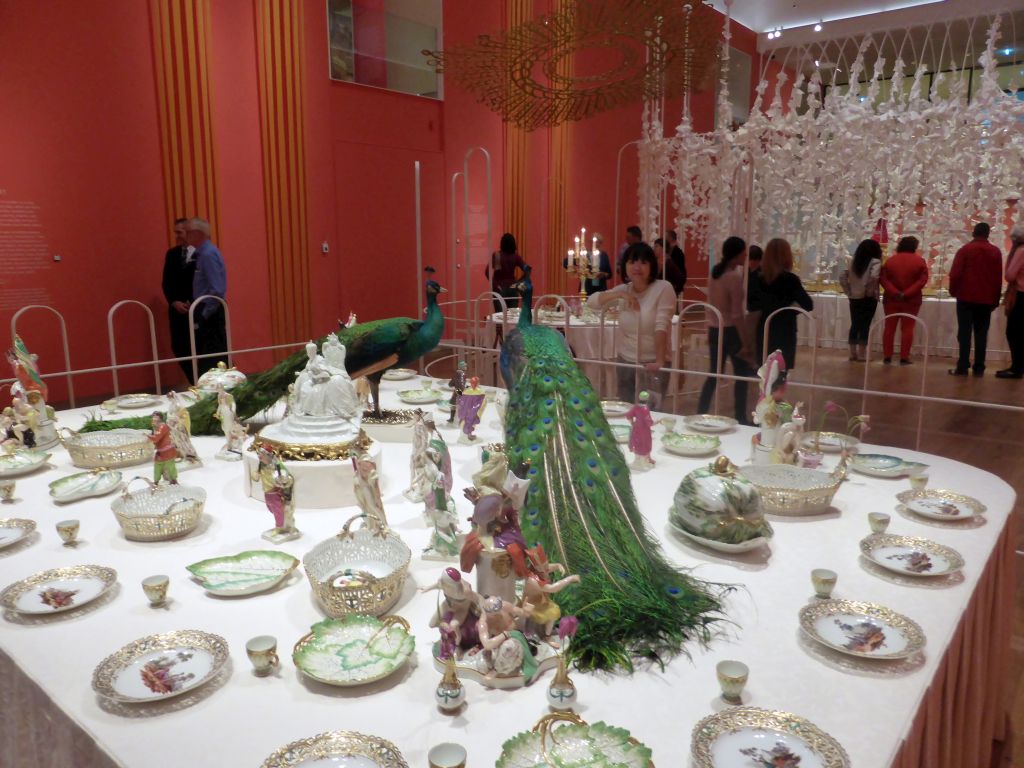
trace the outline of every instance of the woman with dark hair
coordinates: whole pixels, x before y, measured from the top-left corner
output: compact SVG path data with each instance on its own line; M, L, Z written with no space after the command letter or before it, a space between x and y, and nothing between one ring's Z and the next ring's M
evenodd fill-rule
M898 323L901 330L900 365L911 364L909 357L912 346L917 315L923 302L922 290L929 280L928 266L917 252L919 241L914 237L908 236L900 239L895 254L886 261L880 272L880 283L885 292L883 296L883 308L886 316L883 335L883 362L890 365L893 353L896 329ZM908 314L914 317L892 317L897 314Z
M747 253L746 243L743 239L734 236L726 239L722 245L722 258L712 269L708 287L708 303L719 311L721 318L714 312L705 310L708 327L708 341L711 359L710 364L711 373L719 373L724 370L725 360L731 360L735 376L752 376L755 372L739 355L741 347L741 339L738 328L743 321L745 300L744 281L745 257ZM747 381L736 381L734 392L734 417L742 424L750 423L747 408ZM704 382L699 398L698 413L707 413L717 385L717 377L709 376ZM720 337L722 348L722 360L719 366L718 351Z
M881 247L878 242L872 239L864 239L857 247L849 267L840 277L840 283L849 300L851 322L848 338L851 361L862 361L866 359L866 348L870 326L877 309L879 292L878 288L882 254Z
M511 233L506 233L501 236L499 251L492 253L490 263L485 269L485 275L491 282L492 290L504 298L507 307L516 307L519 303L519 293L512 287L518 279L516 270L524 271L526 263L518 253L516 239ZM494 298L495 311L499 312L502 308L501 302ZM493 269L493 279L491 274Z
M635 243L627 248L623 257L624 270L630 282L618 285L607 291L596 293L589 297L586 305L599 312L615 300L624 302L616 330L616 342L619 360L629 366L616 368L618 398L633 404L639 391L646 390L651 393L653 410L658 408L667 377L658 373L667 363L668 338L676 304L675 291L669 281L657 279L658 265L652 248L644 243Z
M785 311L771 317L777 310L796 304L807 312L813 310L813 301L806 291L798 275L793 272L793 258L791 246L784 238L774 238L766 244L762 264L762 273L759 288L762 316L758 339L758 356L763 353L766 328L768 337L768 352L778 349L782 352L788 371L795 367L797 333L797 313Z

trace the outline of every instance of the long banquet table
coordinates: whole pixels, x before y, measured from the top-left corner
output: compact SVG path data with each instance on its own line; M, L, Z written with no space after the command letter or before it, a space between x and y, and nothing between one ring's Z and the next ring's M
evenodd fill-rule
M272 546L259 537L271 519L262 504L243 496L242 465L213 459L221 440L202 437L196 441L206 465L180 475L182 483L203 485L208 493L205 521L195 533L175 542L135 543L124 540L106 498L85 500L60 509L47 497L47 483L74 470L64 449L54 450L53 468L17 480L17 503L0 507L1 515L34 518L40 527L31 541L0 552L0 586L40 570L74 564L101 564L118 569L120 589L97 605L32 623L7 614L0 623L0 766L107 766L255 766L285 743L329 730L353 730L386 738L399 746L410 766L425 766L428 747L446 740L466 745L471 766L494 765L504 740L532 726L546 711L545 692L550 672L525 689L499 692L466 680L468 706L457 717L443 715L432 702L439 676L429 660L434 633L426 626L438 593L418 594L415 589L433 583L443 566L417 557L429 537L420 509L400 495L408 481L409 444L385 444L383 491L390 523L414 551L409 581L394 611L409 620L417 639L413 663L384 681L357 688L333 688L303 679L289 658L292 644L323 616L300 567L287 585L262 595L236 599L211 598L189 578L184 566L203 558ZM726 707L719 697L714 664L725 658L742 659L751 669L744 704L804 715L843 743L855 768L978 768L988 765L994 739L1002 738L1014 580L1014 490L990 473L935 456L899 450L899 455L930 463L932 484L973 495L988 507L982 521L960 525L932 523L896 510L895 493L908 487L906 481L852 476L839 490L832 511L812 518L770 517L776 531L770 550L726 557L679 539L667 526L667 512L681 476L709 460L672 457L658 448L656 469L633 479L641 509L670 559L704 579L740 586L726 601L727 622L708 649L690 645L691 658L675 658L664 669L641 667L633 675L573 673L583 718L623 726L652 748L654 764L664 768L689 764L690 731L700 718ZM228 639L233 660L222 678L180 701L135 708L110 704L95 696L89 684L96 664L124 645L147 634L189 628L216 633ZM830 567L839 573L835 597L879 602L916 620L928 636L924 654L904 662L874 664L836 654L801 636L796 615L813 598L809 573L815 567ZM866 513L892 512L891 533L927 537L957 549L967 561L960 578L915 581L884 575L859 556L858 542L868 533ZM297 511L303 537L280 547L298 557L337 532L355 509ZM248 637L275 634L283 665L273 677L254 677L243 647ZM470 511L460 492L479 465L479 447L456 445L449 430L460 518ZM171 602L165 610L148 607L139 580L153 573L169 573ZM739 463L748 455L750 431L742 428L723 437L723 452ZM70 516L81 519L81 546L62 547L53 524ZM481 443L499 438L497 415L491 407L484 415ZM396 404L401 382L384 383L385 406ZM83 413L60 413L62 425L77 426ZM126 477L151 472L144 466L125 470Z

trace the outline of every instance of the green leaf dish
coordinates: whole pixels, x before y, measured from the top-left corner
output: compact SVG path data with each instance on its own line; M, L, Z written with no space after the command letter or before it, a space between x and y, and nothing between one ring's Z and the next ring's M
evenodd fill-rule
M14 477L30 473L44 465L50 457L50 453L35 450L19 449L12 453L0 455L0 478Z
M503 743L501 756L495 764L496 768L650 768L652 752L649 748L633 739L627 730L598 722L593 724L567 724L547 732L546 740L541 733L534 731L522 732Z
M208 559L186 566L188 570L210 594L227 597L237 597L255 594L271 589L284 580L300 564L298 559L286 553L272 550L255 550L240 553L236 555Z
M59 479L49 483L50 495L55 503L63 504L90 497L104 496L122 486L122 473L116 470L100 471L93 471L76 473Z
M685 433L668 433L663 436L662 440L663 446L667 452L682 456L703 456L717 451L721 444L720 438L712 435Z
M408 624L396 615L381 618L352 614L340 619L328 619L312 626L310 632L296 643L293 652L293 662L302 673L319 682L335 686L356 686L380 680L390 675L404 665L415 648L415 639L409 632Z

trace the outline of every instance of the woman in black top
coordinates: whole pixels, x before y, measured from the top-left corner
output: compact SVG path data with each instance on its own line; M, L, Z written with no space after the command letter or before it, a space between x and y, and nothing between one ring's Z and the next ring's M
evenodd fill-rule
M759 289L762 313L762 322L758 337L758 355L762 354L764 348L765 326L768 326L768 353L777 349L782 352L788 370L795 366L797 331L797 312L783 311L776 315L767 323L769 316L778 309L796 304L807 312L813 310L813 301L804 288L798 275L792 272L793 260L791 246L785 239L776 238L769 241L764 251Z
M507 307L517 307L519 303L519 293L512 286L518 280L517 269L521 273L526 266L525 262L518 253L515 237L510 233L504 233L501 239L499 251L492 253L490 263L485 269L485 276L492 281L492 291L496 292L504 298ZM495 297L494 302L495 311L500 312L502 307L501 302ZM492 280L491 275L492 269L494 274Z

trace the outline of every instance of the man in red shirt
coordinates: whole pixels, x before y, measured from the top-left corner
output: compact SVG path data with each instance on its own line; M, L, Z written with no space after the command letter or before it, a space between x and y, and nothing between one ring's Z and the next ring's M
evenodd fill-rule
M999 305L1002 286L1002 255L1000 249L989 242L990 225L981 221L973 228L973 240L959 249L954 258L949 274L949 292L956 300L958 331L959 358L956 367L948 371L950 375L965 376L970 366L975 376L984 375L988 332L992 311ZM973 368L970 364L971 340L973 334L975 351Z

